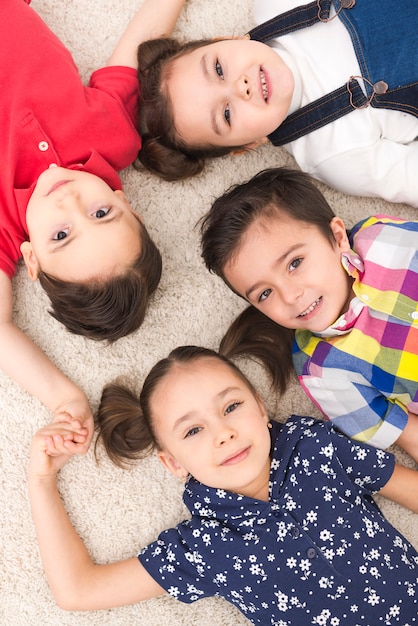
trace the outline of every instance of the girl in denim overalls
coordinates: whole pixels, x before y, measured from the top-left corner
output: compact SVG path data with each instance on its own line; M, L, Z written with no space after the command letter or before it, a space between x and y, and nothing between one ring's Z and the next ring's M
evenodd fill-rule
M255 18L260 24L280 14L278 22L250 30L251 41L239 39L210 42L187 44L187 50L166 40L147 51L148 41L140 48L144 62L139 68L144 100L143 109L148 132L140 158L145 165L166 178L179 178L200 172L206 157L219 156L243 147L252 148L269 139L274 145L284 145L304 171L347 193L382 197L388 200L418 206L418 182L415 173L418 167L418 6L415 0L402 2L402 12L391 0L346 0L340 1L322 0L297 8L298 0L255 0ZM249 108L257 101L258 106L245 121L245 126L254 132L242 137L233 133L240 121L244 102ZM269 57L264 60L258 41L268 42L268 52L274 51L285 67L277 68ZM164 80L164 89L156 95L155 85L167 63L171 63L170 78ZM209 82L207 92L204 83L199 83L198 67L205 68ZM253 56L253 64L241 59L245 44ZM283 94L283 100L272 115L274 97ZM203 55L208 61L207 69L201 62ZM183 95L188 86L195 91ZM163 106L168 97L170 111ZM211 124L214 128L212 135L207 131Z

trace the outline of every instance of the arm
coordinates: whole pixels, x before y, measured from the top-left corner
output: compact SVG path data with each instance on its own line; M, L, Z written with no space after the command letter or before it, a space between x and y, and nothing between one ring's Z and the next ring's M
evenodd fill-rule
M406 426L402 433L396 441L396 444L403 449L418 463L418 415L414 413L408 412L408 421Z
M32 395L36 397L56 415L62 420L71 419L76 419L88 429L88 436L79 440L79 452L85 452L90 444L94 429L92 413L85 395L81 389L72 382L61 372L56 368L39 347L34 344L12 321L12 282L0 269L0 368L11 378Z
M115 49L108 62L108 65L118 65L131 67L137 70L137 49L139 44L146 40L170 35L174 27L181 10L185 3L185 0L145 0L140 8L134 16L119 41Z
M42 560L49 586L57 603L61 608L69 610L86 610L103 609L130 604L161 595L166 593L147 572L136 557L107 565L96 565L91 559L83 543L69 520L58 491L56 480L57 471L70 459L75 450L75 445L72 440L76 434L82 434L82 428L74 433L69 424L64 422L52 424L40 430L34 437L31 448L28 476L29 493L31 502L32 514Z
M413 511L413 512L418 513L418 471L396 464L392 476L383 488L379 492L379 494Z
M418 169L418 144L416 140L409 143L400 143L386 139L379 139L372 145L343 152L312 167L312 163L306 168L314 177L318 178L333 187L347 194L365 196L380 197L390 202L405 203L418 208L418 180L416 176Z

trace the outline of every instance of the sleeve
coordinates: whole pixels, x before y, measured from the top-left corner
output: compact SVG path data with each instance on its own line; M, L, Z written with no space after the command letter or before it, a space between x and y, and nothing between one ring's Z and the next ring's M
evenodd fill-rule
M175 528L162 532L156 541L142 549L138 554L138 558L143 566L154 579L173 597L184 603L191 603L206 597L214 596L218 589L212 584L209 577L205 577L206 565L204 555L194 550L189 549L186 538L188 529L187 522L184 522Z
M395 442L406 426L408 418L407 410L399 403L387 398L371 385L365 377L358 373L343 369L322 367L320 376L302 375L297 376L304 390L327 419L331 420L338 429L347 436L374 446L385 449Z
M118 66L107 66L95 71L91 77L89 87L108 94L122 106L127 116L136 128L138 119L139 82L136 70L130 67Z
M382 489L392 476L395 465L395 458L393 454L363 443L351 440L341 434L332 427L330 429L330 437L333 453L337 458L350 480L358 487L371 494L376 493Z
M385 139L381 139L376 142L365 147L352 149L338 154L318 163L313 167L308 169L310 174L347 194L365 196L380 197L390 202L405 203L418 208L418 178L415 174L418 170L418 140L404 144Z

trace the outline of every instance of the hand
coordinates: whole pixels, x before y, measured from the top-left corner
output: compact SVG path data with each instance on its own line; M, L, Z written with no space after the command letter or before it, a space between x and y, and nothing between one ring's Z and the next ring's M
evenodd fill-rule
M28 474L29 478L46 478L55 477L57 473L73 455L78 453L78 446L77 439L82 441L86 439L87 435L87 429L79 425L78 428L74 428L75 420L73 423L63 422L50 424L39 430L34 436L31 447Z
M58 406L54 412L53 424L66 422L71 428L76 434L82 428L85 428L85 435L75 434L73 441L76 445L73 454L83 454L88 451L94 432L94 421L92 411L85 395L81 394L76 398L65 401Z

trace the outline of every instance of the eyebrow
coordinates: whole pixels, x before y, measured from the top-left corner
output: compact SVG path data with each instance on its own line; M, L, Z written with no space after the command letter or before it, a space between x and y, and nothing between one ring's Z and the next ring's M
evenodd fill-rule
M180 426L185 422L193 419L197 412L195 411L190 411L185 414L176 420L173 426L173 432L179 430ZM242 391L239 387L234 386L230 386L221 391L215 396L214 400L221 400L231 392L236 391Z
M298 243L293 245L284 253L276 260L273 267L275 267L279 265L289 256L296 250L300 248L304 244ZM245 293L245 297L249 300L252 293L260 288L264 281L259 281L252 285Z
M68 237L64 239L63 243L57 247L56 245L52 247L52 253L59 252L64 248L69 245L75 240L76 240L78 236L77 234L72 237L68 238ZM111 222L116 222L120 220L122 216L122 212L111 215L109 219L103 219L97 220L98 224L107 224Z
M208 82L212 79L209 70L209 65L206 54L203 54L202 58L200 63L203 74L205 78ZM221 132L216 118L216 111L212 109L210 113L210 125L212 129L216 135L221 136Z

